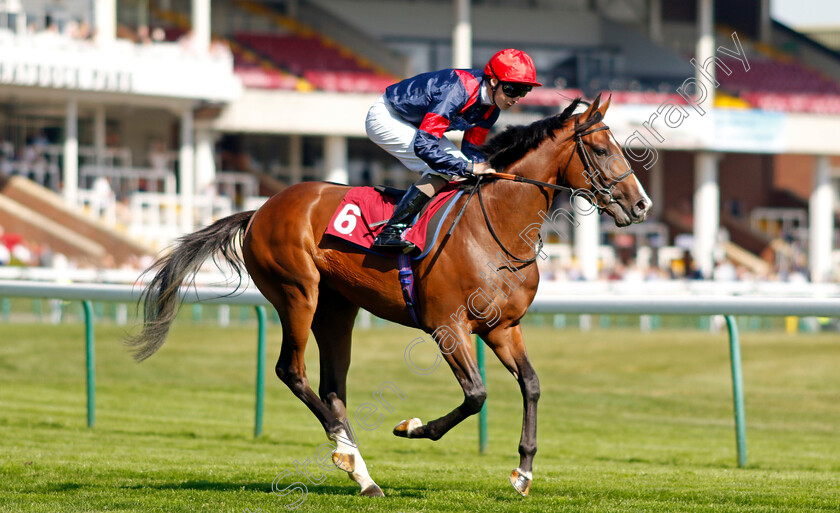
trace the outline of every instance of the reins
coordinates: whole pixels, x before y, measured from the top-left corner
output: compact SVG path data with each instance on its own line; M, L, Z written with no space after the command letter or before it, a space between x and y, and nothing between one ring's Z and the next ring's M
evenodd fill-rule
M601 186L596 188L597 193L607 195L611 202L612 195L611 191L614 186L633 174L632 168L616 178L611 183L607 184L600 175L592 172L594 165L591 158L582 141L582 137L601 130L607 130L609 127L605 125L600 127L595 128L582 132L577 132L572 136L561 142L573 139L575 143L577 153L584 167L584 171L587 177L591 178L597 178ZM507 173L501 173L497 172L485 176L530 184L545 188L548 188L560 191L568 191L573 193L586 189L576 189L571 187L554 184ZM561 173L561 181L565 181L566 173L576 152L572 152L568 160ZM605 209L595 202L595 207L601 212Z
M534 262L541 251L543 247L543 241L540 235L538 233L538 242L533 257L526 259L521 259L512 254L501 241L495 231L491 223L483 201L483 197L481 193L481 182L482 176L478 176L478 181L473 189L478 189L478 196L479 202L486 225L491 235L499 246L512 261L522 264L526 266Z
M512 254L501 241L495 231L489 218L481 193L482 181L485 176L494 176L492 175L476 175L476 182L471 189L466 199L452 223L447 233L446 237L450 236L461 219L470 201L475 193L478 192L479 202L486 225L491 235L499 246L512 261L520 264L529 265L535 261L543 246L542 238L538 235L539 241L534 256L529 259L521 259ZM507 175L513 177L516 175Z
M476 183L449 230L448 235L451 234L465 210L473 194L477 191L479 202L485 222L491 235L499 246L512 261L526 265L533 263L543 248L543 239L538 234L538 242L533 257L526 259L521 259L512 254L502 242L496 233L491 223L481 194L482 180L485 177L495 178L534 185L544 189L547 188L559 191L570 191L573 195L577 192L582 190L594 195L606 195L607 197L605 204L612 203L612 188L632 174L632 167L608 184L600 174L593 173L594 164L583 142L581 137L603 130L609 130L608 126L604 125L599 127L583 131L578 131L577 126L574 134L563 141L574 140L575 147L562 171L557 173L561 176L561 181L565 183L566 173L576 152L578 154L587 177L593 180L598 180L599 186L592 184L595 191L593 194L590 190L573 188L532 179L518 175L497 172L486 175L478 175ZM601 207L596 197L592 203L599 212L603 212L606 207Z

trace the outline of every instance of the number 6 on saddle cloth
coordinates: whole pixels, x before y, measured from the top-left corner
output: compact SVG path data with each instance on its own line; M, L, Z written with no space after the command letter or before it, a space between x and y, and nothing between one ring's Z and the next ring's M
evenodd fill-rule
M414 245L420 253L412 258L402 253L396 254L384 254L371 249L374 240L390 218L397 203L405 192L380 186L372 187L355 187L348 192L334 213L325 233L343 240L366 251L385 256L396 256L398 260L399 275L404 299L415 325L421 326L420 318L421 314L415 292L411 259L418 260L424 257L434 245L440 234L443 222L463 192L456 182L448 185L437 194L420 214L415 222L403 233L403 238Z
M343 240L366 251L384 256L398 256L394 254L381 253L371 249L374 240L392 214L395 206L404 191L378 186L374 187L355 187L348 192L334 213L325 233ZM411 259L416 260L423 258L434 245L440 234L443 222L451 211L455 203L464 191L456 182L448 185L437 194L420 214L414 224L404 232L404 239L415 245L420 253Z

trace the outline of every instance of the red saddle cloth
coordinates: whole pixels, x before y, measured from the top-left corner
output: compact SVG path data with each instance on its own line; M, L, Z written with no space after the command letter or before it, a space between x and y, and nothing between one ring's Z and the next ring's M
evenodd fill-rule
M336 210L325 232L328 235L337 237L361 248L369 251L374 240L390 218L396 204L400 198L380 193L372 187L355 187L348 192ZM440 226L457 199L464 191L451 183L438 193L421 213L416 222L404 232L403 238L418 247L421 254L414 258L425 257L426 250L432 246L440 231Z

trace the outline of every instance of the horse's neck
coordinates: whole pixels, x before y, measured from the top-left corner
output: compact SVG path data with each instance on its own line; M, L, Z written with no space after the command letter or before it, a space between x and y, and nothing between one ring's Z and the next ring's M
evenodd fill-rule
M541 225L549 215L548 210L557 191L531 184L506 180L496 180L484 188L484 201L488 217L499 237L511 252L523 258L528 258L534 254L532 245L534 224ZM554 184L557 179L558 170L562 168L575 146L566 144L564 149L558 152L556 141L548 141L508 167L505 171L542 182Z
M493 189L493 203L504 209L506 226L516 221L524 227L533 222L541 223L540 211L545 214L556 194L556 190L519 182L512 182L505 180L496 180ZM574 145L565 143L559 151L557 142L567 137L566 133L558 133L553 140L548 140L516 162L507 167L505 172L522 176L534 180L556 185L558 171L564 167L574 149Z

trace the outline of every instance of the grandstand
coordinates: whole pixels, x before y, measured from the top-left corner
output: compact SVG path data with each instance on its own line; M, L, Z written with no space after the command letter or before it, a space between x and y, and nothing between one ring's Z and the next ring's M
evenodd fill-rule
M526 123L561 110L572 97L613 94L607 123L637 163L637 174L654 202L653 219L630 230L618 230L590 215L575 227L561 219L546 224L543 235L553 245L543 275L555 279L615 279L615 268L635 268L650 279L696 276L724 279L733 265L741 279L836 281L840 273L840 234L836 229L840 147L832 136L840 130L840 53L770 18L770 1L546 0L523 2L512 0L140 0L0 1L0 175L17 175L61 195L68 208L86 217L85 223L132 242L135 254L107 258L95 248L104 244L75 229L81 221L31 233L33 247L58 246L55 233L75 232L75 245L64 242L61 250L84 265L126 265L159 250L174 238L239 209L255 208L271 194L302 180L328 180L351 184L408 185L413 176L364 137L364 113L388 84L416 73L451 66L465 43L455 26L468 24L472 35L467 44L472 67L480 67L498 49L512 45L533 55L543 88L534 91L496 124ZM0 226L27 231L22 219L38 207L0 184L0 195L20 204L13 208L0 201ZM695 102L685 87L693 79L706 82L707 99Z

